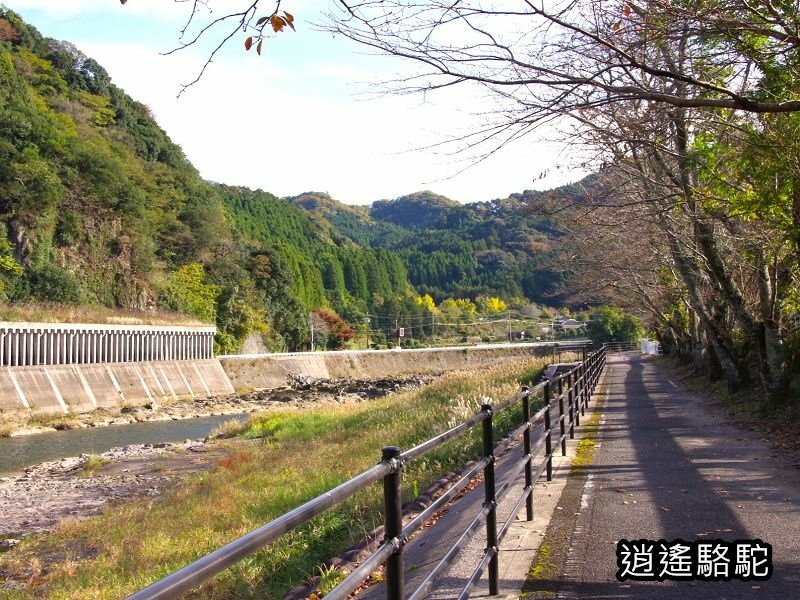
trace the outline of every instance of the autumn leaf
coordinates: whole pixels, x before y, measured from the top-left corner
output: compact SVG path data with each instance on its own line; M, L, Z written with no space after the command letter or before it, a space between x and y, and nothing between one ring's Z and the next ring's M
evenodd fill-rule
M629 17L631 13L631 6L626 4L623 10L623 12L624 16Z
M273 15L270 19L271 24L274 32L280 32L285 28L286 22L281 16Z
M621 27L621 23L622 22L618 21L611 26L611 30L617 32L615 31L619 31Z
M284 12L284 19L285 21L293 31L296 31L294 26L293 23L294 19L293 15L285 11Z
M251 36L246 39L244 45L245 45L245 49L249 51L251 49L253 42L253 37Z
M260 18L259 18L256 23L256 26L259 26L265 23L268 19L268 17L264 16Z
M127 0L120 0L120 2L122 5L126 4Z
M260 40L257 46L257 52L259 56L261 55L262 51L263 40Z

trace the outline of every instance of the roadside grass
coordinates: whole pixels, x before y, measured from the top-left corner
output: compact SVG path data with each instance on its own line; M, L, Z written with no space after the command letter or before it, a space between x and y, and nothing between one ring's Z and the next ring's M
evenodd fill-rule
M405 449L455 425L477 412L484 401L499 402L519 391L519 381L530 381L542 372L546 359L530 359L475 372L451 372L421 389L354 405L329 405L311 410L285 410L253 416L240 437L256 441L226 440L231 452L212 470L192 476L160 498L132 500L107 509L101 517L63 523L53 534L32 536L0 558L0 574L16 582L25 582L24 588L12 591L10 598L118 598L131 593L323 493L380 461L381 447L393 444ZM280 598L294 585L321 571L321 564L358 542L382 522L381 486L376 484L237 564L187 596L193 598ZM477 455L481 443L476 430L472 435L462 436L409 465L402 481L406 500ZM494 418L499 434L522 421L518 409L505 411Z

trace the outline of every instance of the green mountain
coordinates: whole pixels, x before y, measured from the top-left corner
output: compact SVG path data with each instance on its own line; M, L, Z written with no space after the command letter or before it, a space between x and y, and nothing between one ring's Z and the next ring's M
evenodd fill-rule
M550 195L570 195L573 186L545 193L529 191L505 199L464 205L430 192L421 192L396 199L376 201L369 208L348 206L331 199L327 194L307 193L289 200L319 221L327 221L343 236L357 244L393 251L401 256L407 268L410 282L422 293L430 293L437 301L449 297L475 297L479 295L499 295L506 298L522 298L546 304L553 301L552 293L561 276L549 266L553 247L561 236L562 227L554 219L532 214L528 207L539 204Z
M146 310L159 308L183 313L218 326L218 351L235 351L250 333L260 332L274 349L297 349L308 343L310 312L320 308L332 309L357 329L373 318L371 327L390 328L399 316L427 323L430 310L418 297L429 292L438 302L446 298L495 295L543 301L559 276L546 268L545 260L560 234L558 224L529 213L527 207L536 200L534 192L502 200L467 205L427 192L376 202L370 207L348 206L317 192L282 200L265 191L207 183L153 119L148 109L115 86L102 66L68 43L47 39L8 9L0 9L0 297L9 302L40 302Z

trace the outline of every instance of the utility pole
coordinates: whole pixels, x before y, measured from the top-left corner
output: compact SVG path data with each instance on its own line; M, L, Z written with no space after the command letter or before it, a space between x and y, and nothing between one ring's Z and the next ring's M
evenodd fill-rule
M310 313L309 316L310 339L310 344L311 352L315 351L314 350L314 332L313 317L313 313Z

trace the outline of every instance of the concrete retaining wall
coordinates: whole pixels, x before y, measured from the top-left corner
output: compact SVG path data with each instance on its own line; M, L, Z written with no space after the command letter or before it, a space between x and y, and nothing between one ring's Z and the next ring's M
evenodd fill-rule
M272 355L235 356L189 361L166 361L36 366L0 367L0 412L25 411L51 413L87 412L97 408L118 406L122 404L137 405L164 398L188 398L230 394L236 391L285 387L293 376L308 376L321 379L336 378L369 378L437 372L459 369L479 369L511 360L554 353L551 347L528 345L505 345L492 347L405 350L325 352Z
M284 355L243 356L218 357L235 390L267 389L286 386L292 376L302 375L317 378L367 378L448 371L449 370L482 368L510 360L549 354L553 350L548 347L528 345L507 345L509 346L441 349L321 352Z
M80 365L13 367L0 368L0 412L26 410L51 413L85 412L106 406L118 406L122 404L139 405L162 398L189 398L234 393L233 387L217 359L205 359L190 361L169 361Z

